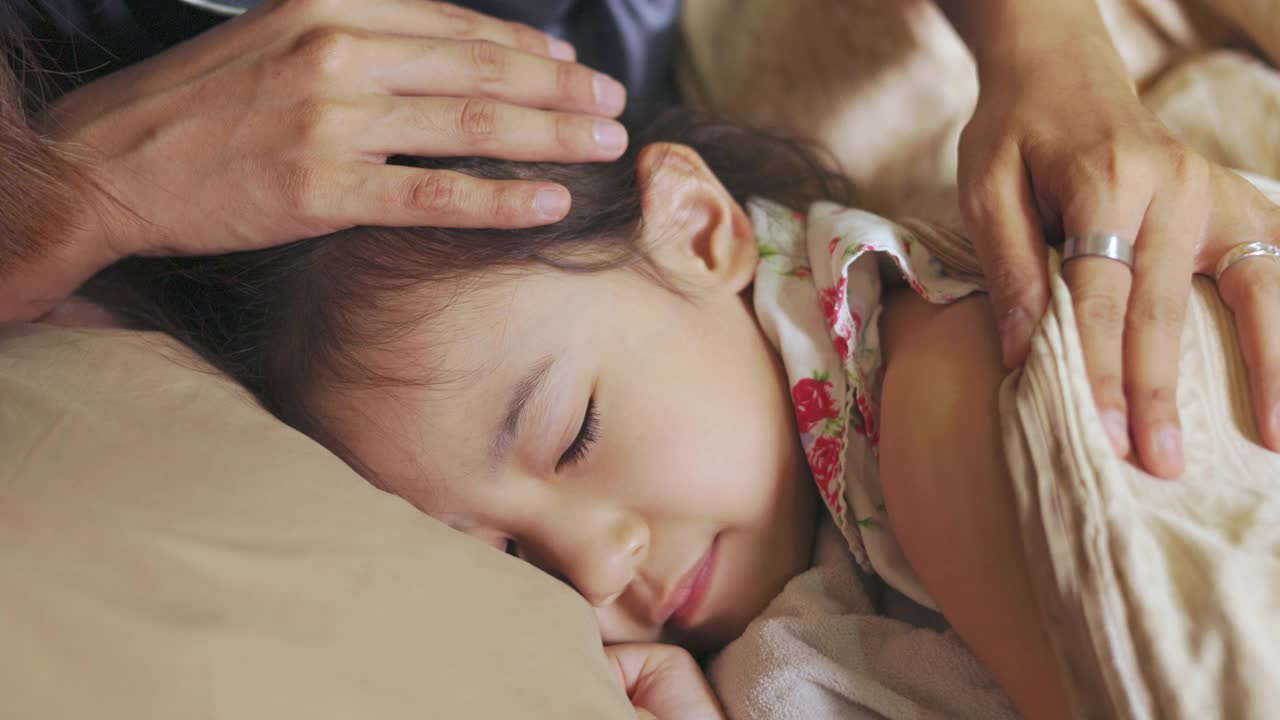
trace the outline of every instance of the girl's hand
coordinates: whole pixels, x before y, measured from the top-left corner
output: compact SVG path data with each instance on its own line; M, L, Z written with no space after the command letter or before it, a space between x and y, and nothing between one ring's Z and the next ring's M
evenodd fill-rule
M722 720L724 716L716 697L695 659L684 649L673 645L636 643L605 646L605 653L612 662L640 720Z
M165 53L66 95L40 121L46 134L87 149L89 174L115 201L94 201L94 224L116 256L131 254L206 254L252 249L331 232L358 224L517 227L555 222L566 214L571 200L563 186L537 181L483 181L455 173L385 165L392 154L432 156L482 155L509 159L572 162L615 159L626 146L626 132L612 118L621 112L626 99L621 84L574 62L572 47L528 27L501 21L443 3L420 0L373 0L357 3L322 0L273 0Z
M1193 273L1211 274L1219 257L1238 242L1280 240L1280 212L1247 182L1184 147L1138 100L1110 43L1104 36L1091 46L1087 38L1077 38L1056 52L1042 52L1035 63L985 63L977 109L961 138L960 187L964 218L983 264L1008 367L1019 365L1028 353L1031 334L1048 301L1044 242L1101 233L1126 237L1135 243L1135 269L1105 258L1081 257L1067 262L1063 273L1072 293L1089 377L1102 419L1118 454L1127 455L1131 439L1144 466L1155 475L1174 478L1184 469L1176 395L1181 336ZM1251 259L1223 276L1220 291L1233 310L1250 376L1259 425L1268 446L1280 452L1280 332L1280 262Z

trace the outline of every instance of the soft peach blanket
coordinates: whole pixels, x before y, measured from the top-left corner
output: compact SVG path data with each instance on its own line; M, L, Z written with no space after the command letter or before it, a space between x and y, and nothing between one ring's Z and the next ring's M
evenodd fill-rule
M1184 334L1179 402L1187 434L1188 473L1179 483L1157 481L1111 455L1092 404L1067 290L1054 268L1054 298L1026 368L1008 379L1001 395L1006 448L1020 502L1024 536L1044 608L1083 716L1102 718L1280 718L1280 458L1259 447L1231 318L1210 281L1197 281ZM921 0L772 1L690 0L685 19L688 52L681 79L694 100L744 120L787 128L817 138L833 151L863 190L862 204L884 214L917 214L954 221L955 144L977 94L970 57L934 6ZM1187 142L1218 163L1280 178L1280 18L1279 0L1214 0L1198 3L1169 0L1104 0L1100 5L1145 102ZM720 676L734 681L720 691L742 697L760 696L750 673L721 668ZM729 702L738 717L770 717L749 702Z

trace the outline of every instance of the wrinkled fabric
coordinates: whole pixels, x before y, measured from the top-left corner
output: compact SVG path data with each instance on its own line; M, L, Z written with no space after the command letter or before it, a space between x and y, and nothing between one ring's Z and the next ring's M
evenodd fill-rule
M859 565L921 605L934 605L907 562L889 525L880 484L878 464L879 393L883 375L878 328L884 275L902 278L926 301L946 304L980 289L975 277L948 268L926 248L925 238L948 235L941 227L924 223L899 224L867 212L827 202L815 203L806 218L769 201L754 200L748 205L761 258L754 285L755 312L762 328L784 361L800 436L817 490Z
M1208 278L1197 278L1181 342L1178 404L1184 430L1185 473L1176 482L1155 478L1113 454L1093 403L1070 295L1056 254L1050 257L1052 305L1033 341L1032 352L1024 368L1007 379L1001 391L1003 435L1036 587L1083 717L1142 720L1172 718L1266 719L1280 717L1280 455L1262 448L1253 419L1247 377L1230 314ZM1280 183L1250 177L1274 201L1280 201Z
M1002 434L1034 583L1080 715L1090 718L1280 718L1280 456L1261 447L1250 409L1247 377L1229 314L1209 279L1198 278L1190 301L1180 357L1179 410L1184 425L1186 472L1178 481L1160 480L1113 453L1093 402L1069 291L1062 277L1060 256L1052 250L1048 262L1052 298L1024 368L1009 375L1000 391ZM754 298L763 330L781 353L790 383L803 446L833 524L856 563L920 604L930 604L883 517L875 453L878 380L882 372L876 335L881 278L899 274L925 299L946 303L978 289L972 247L962 235L928 222L899 223L827 203L814 204L806 218L767 202L753 201L749 207L762 254ZM993 717L969 709L1004 697L959 657L969 655L954 637L877 615L862 578L820 553L814 569L794 579L761 617L714 662L711 675L734 718L861 717L868 711L891 717ZM898 642L910 645L924 675L902 678ZM1280 201L1280 183L1248 175L1274 201Z
M827 518L819 529L812 568L792 579L761 616L711 663L707 672L732 720L803 720L904 718L914 720L1013 720L1017 716L1006 696L955 633L923 609L909 607L905 612L881 613L878 583L859 572L841 532Z
M1210 281L1198 279L1191 299L1181 361L1180 400L1187 425L1188 475L1178 482L1158 481L1108 460L1082 370L1068 298L1054 266L1054 309L1041 330L1032 363L1005 387L1005 441L1021 500L1020 516L1042 605L1083 716L1103 718L1280 718L1275 699L1280 640L1275 507L1280 481L1276 457L1259 447L1232 321ZM680 74L687 96L736 120L780 126L819 139L858 183L860 202L892 216L955 217L956 141L977 97L976 76L965 48L931 3L778 4L764 0L704 0L690 4L683 23L688 51ZM1226 166L1280 178L1280 72L1250 54L1225 51L1205 52L1233 33L1250 36L1273 65L1280 60L1280 0L1103 0L1099 5L1146 105L1195 151ZM776 682L783 670L757 661L750 672L725 667L712 676L736 719L806 717L787 703L815 709L809 717L864 717L865 711L827 712L817 697L833 684L813 669L825 662L818 651L790 653L789 660L802 665L788 683ZM964 245L930 247L951 266L973 254ZM751 627L740 642L780 642L781 632L764 637L765 623ZM728 664L747 664L743 655L726 655Z

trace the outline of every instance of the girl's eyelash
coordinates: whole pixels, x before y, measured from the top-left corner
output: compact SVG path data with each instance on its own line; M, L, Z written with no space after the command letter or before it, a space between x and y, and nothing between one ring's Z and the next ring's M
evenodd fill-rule
M589 400L581 427L576 438L557 463L557 470L581 461L585 456L599 436L599 417L595 406L594 395Z
M503 552L514 557L520 557L518 547L516 543L513 539L508 538L504 542Z

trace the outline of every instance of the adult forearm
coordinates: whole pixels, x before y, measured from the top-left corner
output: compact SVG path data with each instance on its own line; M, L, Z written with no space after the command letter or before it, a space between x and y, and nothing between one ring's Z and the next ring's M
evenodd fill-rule
M1080 57L1083 52L1091 59L1112 63L1122 70L1119 57L1112 45L1095 0L935 0L973 53L981 75L985 77L1040 64L1047 60Z
M7 63L0 60L0 323L33 320L48 312L93 273L110 262L106 248L97 243L87 220L93 216L84 198L92 186L68 153L57 143L37 133L30 126L22 106L22 87Z

